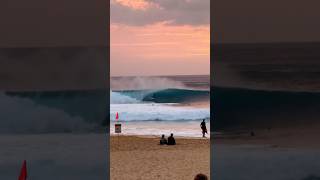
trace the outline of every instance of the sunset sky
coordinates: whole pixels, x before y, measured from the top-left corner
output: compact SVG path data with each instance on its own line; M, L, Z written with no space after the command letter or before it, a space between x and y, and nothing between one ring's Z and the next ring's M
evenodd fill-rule
M210 0L111 0L111 23L110 27L111 59L111 76L138 76L161 75L186 75L209 74L210 70Z

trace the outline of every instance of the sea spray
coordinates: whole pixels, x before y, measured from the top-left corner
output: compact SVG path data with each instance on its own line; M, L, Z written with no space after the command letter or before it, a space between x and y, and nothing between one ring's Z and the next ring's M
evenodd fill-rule
M110 104L120 104L133 103L137 103L140 101L136 99L126 95L124 95L118 92L114 92L110 90Z
M181 82L173 80L168 78L158 77L115 77L111 79L111 89L114 90L134 90L153 89L158 89L177 88L186 88L186 86Z

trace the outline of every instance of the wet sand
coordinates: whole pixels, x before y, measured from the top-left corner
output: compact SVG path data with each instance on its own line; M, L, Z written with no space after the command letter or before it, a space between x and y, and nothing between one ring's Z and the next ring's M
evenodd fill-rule
M176 138L176 146L159 145L159 137L135 136L111 136L110 169L111 180L126 180L161 179L166 180L170 179L181 180L193 179L197 173L203 173L210 176L210 139L194 138Z
M223 133L219 135L214 135L213 141L215 145L221 144L238 145L248 144L251 145L263 145L275 148L275 147L280 148L285 148L308 149L320 149L320 143L318 143L320 136L320 125L313 124L313 126L301 127L279 128L261 129L247 130L235 132L229 132ZM251 136L251 132L253 132L255 136Z

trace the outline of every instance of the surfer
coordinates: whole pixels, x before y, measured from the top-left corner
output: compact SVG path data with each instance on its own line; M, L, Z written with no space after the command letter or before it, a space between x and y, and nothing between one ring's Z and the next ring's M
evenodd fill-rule
M207 133L206 122L205 124L205 119L203 119L203 120L200 125L200 126L202 130L203 137L205 137L205 133Z

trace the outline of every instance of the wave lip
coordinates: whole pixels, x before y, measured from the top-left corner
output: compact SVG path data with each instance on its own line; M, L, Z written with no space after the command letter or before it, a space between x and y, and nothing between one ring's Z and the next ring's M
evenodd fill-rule
M208 90L183 89L173 88L167 88L169 89L153 90L129 90L115 91L111 92L111 100L112 98L111 104L112 104L135 103L143 101L143 102L166 103L180 103L191 102L207 100L207 102L210 98L210 91Z

